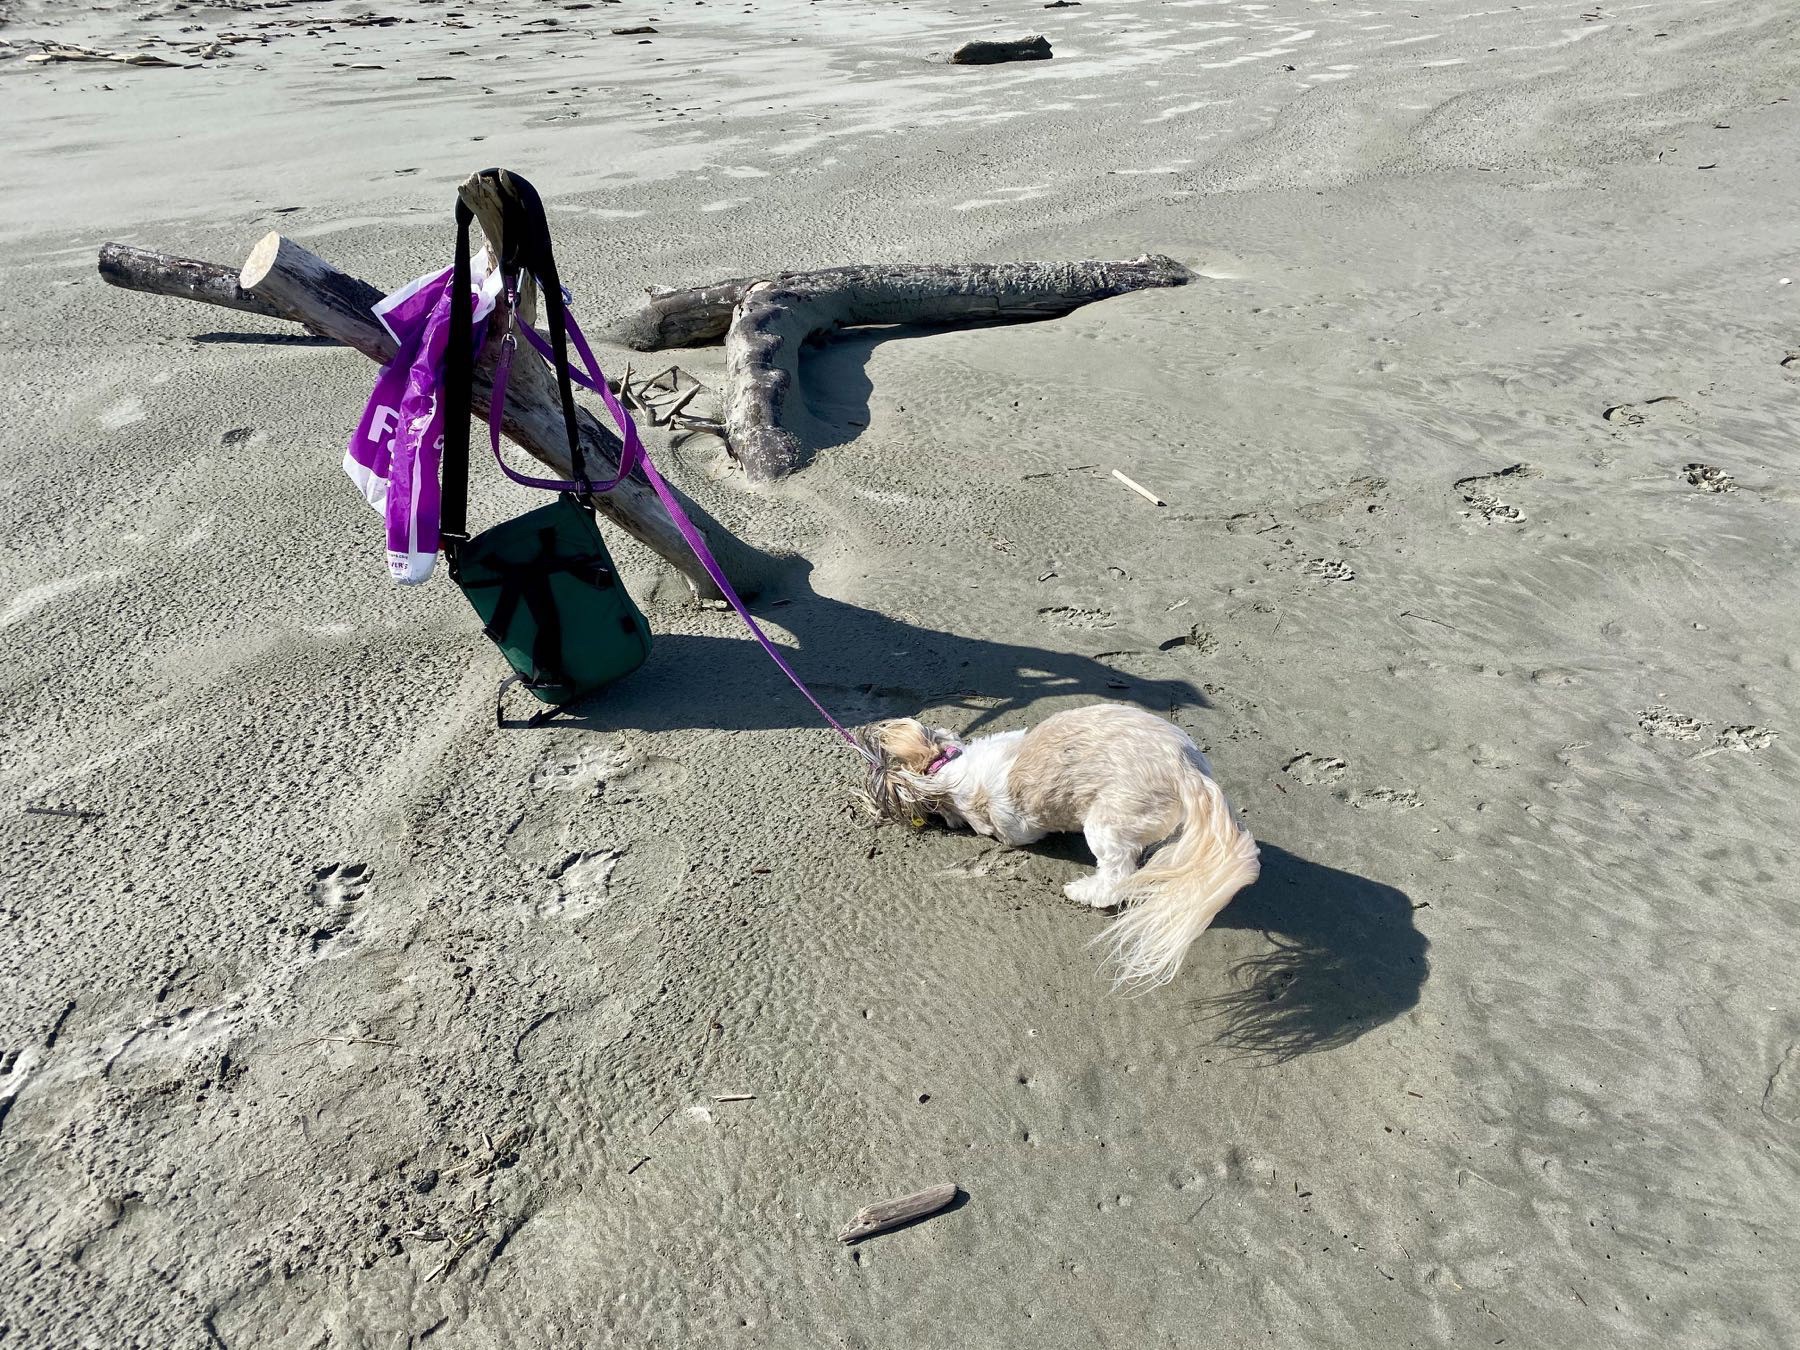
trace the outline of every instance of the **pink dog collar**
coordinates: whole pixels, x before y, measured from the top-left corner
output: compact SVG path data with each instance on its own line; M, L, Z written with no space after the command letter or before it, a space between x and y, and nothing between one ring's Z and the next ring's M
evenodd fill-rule
M931 763L927 770L927 776L935 775L939 771L962 754L961 748L952 746L944 749Z

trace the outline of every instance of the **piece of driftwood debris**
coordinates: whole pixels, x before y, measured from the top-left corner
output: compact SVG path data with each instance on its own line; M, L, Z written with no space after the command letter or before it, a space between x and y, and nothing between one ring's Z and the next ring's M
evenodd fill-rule
M1143 289L1184 285L1192 278L1186 267L1166 257L1147 256L1128 261L868 265L783 274L772 280L737 279L685 291L655 290L638 313L624 323L618 337L640 350L725 336L727 375L724 417L728 446L753 483L775 482L799 467L803 455L798 431L818 432L796 397L802 347L848 325L918 325L1056 317L1100 299Z
M1119 470L1115 469L1111 471L1113 477L1133 491L1158 507L1166 506L1166 502L1154 493Z
M180 64L146 52L124 53L59 43L41 43L41 51L25 56L25 62L34 64L101 61L141 67L160 67L181 68Z
M837 1236L841 1243L854 1243L937 1213L953 1203L959 1193L956 1183L944 1183L905 1197L868 1206L859 1211Z
M230 287L223 285L219 266L108 244L101 252L101 275L114 285L255 312L292 321L382 363L394 355L393 338L368 309L383 292L344 273L295 242L273 232L260 242ZM514 442L565 478L572 471L553 373L542 361L515 359L509 381L502 430ZM645 480L635 475L595 501L599 511L671 564L700 599L723 599ZM682 505L706 537L726 573L742 593L752 593L771 569L771 561L718 526L701 508L682 497ZM620 441L584 409L578 407L577 430L590 474L610 477L616 470ZM484 422L492 389L492 350L478 360L473 397L473 413Z
M101 811L73 808L27 806L23 808L23 814L51 817L76 819L84 822L90 820L103 818L105 813Z
M950 56L950 64L974 65L993 64L1015 61L1052 60L1053 54L1049 41L1042 34L1033 37L1007 40L977 40L966 43Z
M611 34L617 36L633 36L658 34L658 30L654 26L646 25L616 28L611 29Z

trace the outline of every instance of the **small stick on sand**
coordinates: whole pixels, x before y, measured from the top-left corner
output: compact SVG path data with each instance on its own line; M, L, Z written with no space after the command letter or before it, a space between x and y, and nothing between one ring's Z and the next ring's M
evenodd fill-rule
M429 1283L449 1273L461 1258L484 1234L484 1230L479 1226L463 1235L445 1259L431 1272L426 1276L424 1282Z
M756 1100L756 1094L748 1093L715 1095L713 1099L715 1103L724 1103Z
M1145 487L1115 468L1111 471L1113 477L1138 494L1158 507L1162 507L1168 505L1165 501Z
M99 811L69 808L27 806L22 809L24 814L86 820L102 818L106 813Z
M959 1192L955 1183L944 1183L905 1197L865 1207L839 1232L838 1239L841 1243L853 1243L937 1213L951 1204Z
M683 393L679 395L673 404L661 413L661 425L671 425L675 418L680 415L689 403L703 391L704 386L696 384Z

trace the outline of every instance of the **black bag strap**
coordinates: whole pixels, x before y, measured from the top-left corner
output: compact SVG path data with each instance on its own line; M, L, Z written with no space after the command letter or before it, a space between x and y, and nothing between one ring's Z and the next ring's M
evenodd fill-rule
M550 332L553 356L572 467L572 480L586 488L588 483L580 442L570 371L565 301L555 261L547 218L537 191L526 179L506 171L497 171L510 189L504 197L509 215L505 222L506 249L511 256L501 260L503 275L511 276L523 270L537 278L544 301Z
M446 352L444 386L445 427L441 466L440 534L454 573L457 545L467 540L467 499L469 464L469 429L472 412L473 347L469 236L472 213L459 197L455 210L457 231Z
M522 177L501 169L488 169L482 175L503 181L503 256L497 261L509 295L516 296L526 274L536 277L544 300L574 482L581 484L586 505L588 483L578 429L570 371L565 303L542 202L534 187ZM454 572L456 546L466 540L470 429L474 359L469 230L474 215L459 195L454 212L457 231L445 365L445 430L441 466L440 535ZM507 323L518 321L509 309Z

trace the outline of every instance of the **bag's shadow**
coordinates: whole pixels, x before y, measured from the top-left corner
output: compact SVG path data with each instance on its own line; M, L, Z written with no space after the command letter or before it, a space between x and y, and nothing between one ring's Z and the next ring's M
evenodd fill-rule
M1078 654L924 628L814 592L809 581L811 565L796 558L752 605L753 612L797 638L798 649L771 635L791 665L831 712L846 726L943 707L961 710L956 731L975 734L1004 714L1025 710L1040 699L1071 697L1134 703L1165 716L1183 707L1208 707L1204 694L1190 680L1147 679ZM705 728L752 730L794 727L828 729L732 614L718 616L736 630L725 636L657 632L648 662L630 677L566 708L540 724L595 730ZM527 696L513 692L505 699L505 719L522 719L530 708Z
M1225 987L1196 992L1186 1005L1190 1014L1228 1056L1267 1065L1346 1045L1416 1007L1429 972L1428 939L1415 927L1413 902L1399 889L1357 874L1309 861L1267 841L1259 841L1262 869L1259 880L1232 900L1210 928L1258 931L1272 944L1270 950L1224 968ZM1078 836L1058 836L1032 850L1063 860L1092 863ZM1204 933L1173 988L1196 988L1203 965Z

